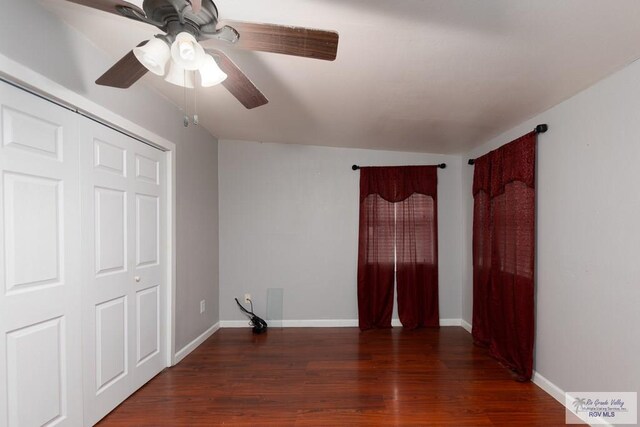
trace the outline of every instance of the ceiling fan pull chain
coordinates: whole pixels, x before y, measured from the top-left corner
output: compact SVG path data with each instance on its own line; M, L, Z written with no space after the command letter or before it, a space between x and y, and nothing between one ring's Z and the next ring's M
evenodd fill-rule
M187 90L186 86L187 85L183 86L184 101L183 106L184 104L184 117L183 121L184 127L188 127L189 125L188 109L187 98ZM184 80L186 83L187 79L187 70L183 70L184 76Z
M197 112L197 84L194 79L194 87L193 91L194 97L194 107L193 124L197 126L199 123L199 118Z

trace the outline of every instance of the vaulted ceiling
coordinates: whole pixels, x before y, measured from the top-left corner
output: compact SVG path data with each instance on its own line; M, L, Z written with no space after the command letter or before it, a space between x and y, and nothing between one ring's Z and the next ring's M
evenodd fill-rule
M223 48L270 100L267 105L248 111L221 86L197 90L197 108L201 124L218 138L273 142L440 153L461 153L560 102L640 57L640 2L633 0L538 0L534 1L478 0L216 0L221 18L335 30L340 37L337 59L332 62ZM156 28L61 0L41 0L42 4L83 34L115 61L137 44L159 32ZM183 106L184 91L149 73L136 84L149 85L177 105ZM176 113L176 126L183 126L180 114Z

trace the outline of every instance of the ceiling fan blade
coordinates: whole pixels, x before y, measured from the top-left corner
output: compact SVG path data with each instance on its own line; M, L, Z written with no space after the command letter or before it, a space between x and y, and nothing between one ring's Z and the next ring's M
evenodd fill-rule
M144 11L137 6L126 1L122 0L67 0L67 1L90 7L96 9L115 14L119 16L124 16L118 11L118 7L124 8L128 8L141 15L141 16L145 16Z
M206 51L212 55L220 67L227 75L227 79L222 82L222 85L248 109L255 108L267 104L268 100L260 91L249 79L225 54L218 50L214 49L210 49Z
M271 24L263 24L224 20L224 24L229 25L237 30L240 35L239 41L233 46L245 49L305 57L332 61L336 58L339 36L337 32L320 30L301 27L284 26Z
M202 5L202 0L190 0L191 2L191 8L193 12L193 13L197 14L200 10Z
M128 88L142 77L148 71L138 60L132 51L130 51L100 77L96 80L95 84L119 88ZM137 46L139 47L145 45L148 41L144 41Z

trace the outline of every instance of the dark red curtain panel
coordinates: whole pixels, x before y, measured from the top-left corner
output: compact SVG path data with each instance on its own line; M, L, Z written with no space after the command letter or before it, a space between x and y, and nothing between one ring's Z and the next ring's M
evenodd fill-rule
M358 291L359 325L362 330L391 327L391 318L393 306L394 248L397 260L398 308L400 319L404 327L439 326L438 297L437 242L437 166L407 166L403 167L362 167L360 178L360 215L358 277Z
M396 204L396 215L397 219L396 230L397 271L396 275L398 291L398 313L401 323L405 328L414 329L420 327L439 326L437 232L436 198L430 196L415 193L406 199Z
M477 344L489 347L492 355L515 372L519 380L529 380L532 376L534 332L534 265L535 243L535 162L537 134L532 132L476 160L473 185L474 205L473 240L473 338Z
M391 320L393 308L394 284L394 206L377 194L367 194L360 202L359 250L358 267L358 293L359 327L363 330L377 328L391 328ZM360 176L367 175L367 171L362 167Z
M473 301L472 334L475 343L482 346L490 346L490 339L489 313L490 307L491 249L492 240L490 222L490 198L487 190L490 176L490 169L489 154L475 160L474 167L474 178L473 243L472 249L473 269Z

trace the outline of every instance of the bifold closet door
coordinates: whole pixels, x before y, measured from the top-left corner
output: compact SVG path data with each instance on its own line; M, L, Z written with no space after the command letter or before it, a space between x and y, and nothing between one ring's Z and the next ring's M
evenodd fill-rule
M164 153L120 133L84 118L80 122L80 171L82 190L82 214L83 246L82 250L84 398L84 419L86 425L92 425L165 367L165 336L164 325L166 252L165 243L165 188Z
M0 82L0 426L77 426L82 424L81 334L80 309L80 206L78 166L78 147L76 115L72 112Z

